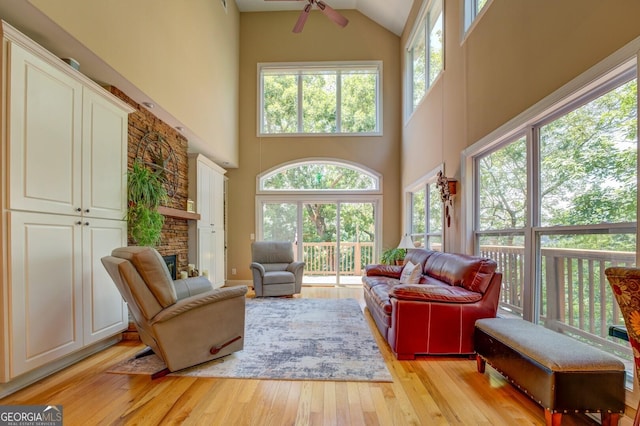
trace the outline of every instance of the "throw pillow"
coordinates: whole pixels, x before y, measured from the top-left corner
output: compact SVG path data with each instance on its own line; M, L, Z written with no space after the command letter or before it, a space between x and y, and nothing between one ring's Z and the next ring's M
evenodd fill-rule
M401 273L400 280L400 284L418 284L420 279L421 273L420 267L412 262L408 262L404 267Z

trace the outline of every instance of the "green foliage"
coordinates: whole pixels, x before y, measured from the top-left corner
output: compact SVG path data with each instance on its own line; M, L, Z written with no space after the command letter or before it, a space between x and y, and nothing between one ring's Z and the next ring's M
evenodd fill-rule
M340 85L341 133L354 133L371 132L375 130L377 117L376 104L377 73L365 70L348 72L326 71L304 71L299 76L296 70L290 74L274 73L264 73L263 80L264 117L262 125L264 133L334 133L338 131L338 85ZM298 81L302 87L302 117L298 117Z
M142 204L136 204L129 207L128 212L128 231L130 236L138 245L145 246L156 246L160 241L162 228L164 223L164 216L159 213L156 209L152 209Z
M637 81L634 79L539 127L539 167L540 227L625 223L636 223L637 199ZM479 165L480 207L480 230L524 229L527 222L527 139L523 136L480 159ZM545 242L548 246L634 251L636 246L635 235L627 234L595 235L587 234L564 234Z
M396 264L396 261L401 261L405 259L406 253L406 249L398 248L390 248L385 250L384 250L382 254L380 259L381 263L391 265Z
M128 196L129 206L127 214L128 230L129 235L138 245L147 246L154 246L158 244L160 240L162 227L164 223L164 217L157 210L158 206L167 199L167 193L165 188L163 179L157 174L148 169L140 162L136 161L128 173Z

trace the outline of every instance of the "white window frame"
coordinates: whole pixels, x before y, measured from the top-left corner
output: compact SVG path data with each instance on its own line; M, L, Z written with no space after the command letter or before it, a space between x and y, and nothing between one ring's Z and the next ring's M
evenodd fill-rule
M573 109L586 97L591 98L609 84L634 68L637 79L640 66L640 38L637 38L580 75L469 147L462 152L462 183L470 191L465 191L464 208L462 213L463 251L472 254L476 253L478 244L476 237L476 209L478 204L479 190L476 178L476 160L479 156L492 150L521 134L526 134L528 139L534 139L534 128ZM539 277L538 262L535 258L538 247L536 240L541 234L569 232L577 230L609 228L618 230L631 229L635 226L636 241L640 242L640 227L635 223L600 224L562 227L555 226L547 227L537 226L536 208L529 208L527 224L524 229L526 266L524 285L525 300L523 318L529 320L535 320L539 307L535 277ZM626 404L634 407L640 398L640 389L635 382L627 383ZM528 159L528 174L537 176L536 166L537 152L532 152ZM527 205L532 206L531 198L536 191L538 180L531 180L527 189ZM640 251L636 250L636 264L640 264ZM528 147L533 142L527 141Z
M405 112L406 119L409 119L413 113L423 101L429 92L430 88L439 80L445 69L445 50L446 28L445 19L444 0L423 0L421 8L405 47L405 68L406 72L405 79ZM432 13L438 10L442 16L443 38L442 52L443 58L442 68L431 84L429 82L430 69L429 71L430 45L429 39L431 26L437 19L429 19ZM413 52L414 46L420 41L425 42L425 91L420 101L418 101L414 107L414 79ZM424 40L417 39L424 28Z
M440 166L426 174L408 186L404 188L405 206L405 224L403 234L409 234L412 238L419 235L422 236L426 247L430 239L434 237L440 237L442 248L443 252L445 245L444 216L442 209L442 204L440 204L441 212L441 228L440 232L434 232L430 229L429 186L436 185L438 173L444 170L444 165ZM413 193L423 189L425 190L425 232L421 234L413 232Z
M383 90L383 61L341 61L339 62L307 62L285 63L257 63L258 92L257 125L257 137L263 137L337 136L383 136L383 100L382 96ZM297 108L298 124L298 132L286 133L265 133L263 128L264 104L264 98L263 71L273 71L281 70L290 73L299 73L299 77L305 71L336 71L339 80L342 72L356 71L365 69L377 71L376 97L376 125L374 130L370 132L340 132L341 110L340 83L337 84L336 92L336 132L328 133L306 133L302 131L303 105L301 101L302 91L301 79L298 77L298 104Z
M256 194L281 194L285 193L306 194L317 194L321 193L328 194L342 194L346 193L371 194L382 194L383 178L381 174L360 164L344 160L329 158L312 157L308 158L299 159L284 163L269 169L256 176ZM368 176L374 181L374 188L361 190L360 189L332 190L321 189L315 190L277 190L264 188L264 181L274 175L282 171L287 169L305 165L306 164L323 164L339 166L359 172Z
M477 6L478 0L463 0L464 4L464 9L462 17L463 21L463 39L469 34L470 34L486 11L492 4L493 0L488 0L482 9L478 11Z

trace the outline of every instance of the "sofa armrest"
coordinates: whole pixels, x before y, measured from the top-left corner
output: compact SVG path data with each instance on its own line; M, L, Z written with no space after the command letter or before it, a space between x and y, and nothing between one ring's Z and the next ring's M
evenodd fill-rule
M184 313L198 308L204 306L217 303L229 299L240 297L244 298L248 290L246 286L236 286L232 287L225 287L213 290L183 299L161 311L152 319L152 325L159 323L168 321Z
M366 276L382 276L399 279L401 275L402 270L404 266L402 265L371 264L370 265L366 265L365 270Z
M295 274L297 274L298 271L303 270L304 266L305 266L305 262L297 261L298 262L293 262L287 266L286 270Z
M261 277L264 277L266 271L265 270L264 266L261 264L256 262L252 262L250 266L251 269L257 271Z

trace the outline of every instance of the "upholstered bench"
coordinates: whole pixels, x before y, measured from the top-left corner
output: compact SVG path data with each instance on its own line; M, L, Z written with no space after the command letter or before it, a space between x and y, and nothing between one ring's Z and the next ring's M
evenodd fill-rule
M526 321L518 319L489 318L477 320L475 325L474 344L477 356L477 367L479 372L484 373L486 361L520 389L545 409L545 418L547 425L561 425L562 413L595 412L601 413L602 425L616 425L625 407L624 398L625 366L620 360L605 352L569 337Z

